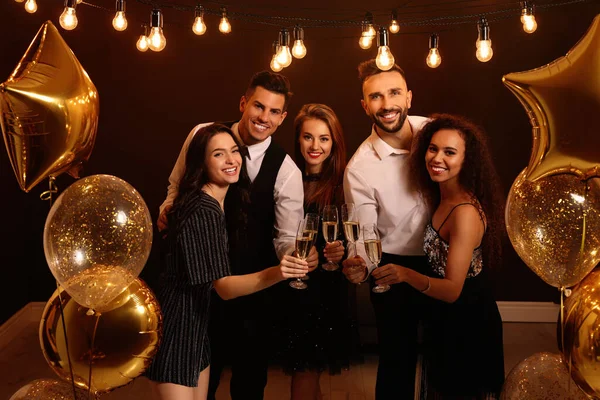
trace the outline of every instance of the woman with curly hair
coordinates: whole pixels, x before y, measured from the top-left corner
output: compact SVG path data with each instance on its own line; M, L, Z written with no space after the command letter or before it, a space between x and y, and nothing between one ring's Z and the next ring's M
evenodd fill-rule
M423 128L413 144L410 162L414 184L434 213L425 231L424 248L430 269L427 276L407 268L390 269L378 268L372 273L380 285L401 281L407 283L431 298L425 337L426 346L421 386L421 399L495 399L499 397L504 378L502 323L489 280L488 270L499 261L503 223L503 200L494 166L481 129L463 117L441 114L434 116Z

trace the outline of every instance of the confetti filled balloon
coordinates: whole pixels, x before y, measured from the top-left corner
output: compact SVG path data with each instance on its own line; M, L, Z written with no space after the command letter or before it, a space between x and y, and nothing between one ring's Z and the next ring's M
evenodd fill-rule
M94 145L98 125L99 109L98 93L90 78L53 24L48 20L40 29L19 63L6 82L0 84L0 125L12 167L21 189L27 192L45 178L67 172L77 178L82 163L88 160Z
M600 269L592 272L577 286L573 290L571 296L567 298L565 305L564 344L563 353L565 362L571 365L571 376L578 386L592 398L600 399Z
M133 283L113 301L108 312L96 313L74 301L68 293L62 290L53 293L43 312L39 333L42 352L50 366L62 379L71 380L70 368L71 364L76 386L87 390L89 386L89 377L91 372L91 393L103 393L127 384L140 375L148 368L158 348L162 332L162 317L158 301L150 289L139 279L135 279ZM63 309L64 320L61 314L61 305ZM62 324L66 327L66 335Z
M535 354L522 361L513 368L507 377L504 384L501 396L501 400L586 400L587 398L572 381L567 368L558 354L544 352Z
M53 379L39 379L28 383L11 396L9 400L74 400L73 387L70 382ZM88 400L88 393L82 389L76 388L75 391L75 400Z
M511 242L517 253L526 264L531 269L547 283L555 287L570 287L580 282L595 266L600 260L600 177L583 182L575 175L565 174L546 176L534 181L527 180L525 169L515 181L509 193L506 206L506 226Z
M128 183L116 177L108 175L93 175L75 182L62 193L52 207L47 218L44 231L44 248L47 262L54 276L64 289L80 304L98 311L107 311L109 305L114 306L113 300L137 277L144 266L150 253L152 241L152 224L149 210L139 193Z

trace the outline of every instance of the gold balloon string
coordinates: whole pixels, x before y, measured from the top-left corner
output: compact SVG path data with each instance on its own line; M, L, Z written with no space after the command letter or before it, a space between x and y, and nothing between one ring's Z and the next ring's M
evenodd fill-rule
M45 201L49 201L50 203L50 207L52 206L53 198L53 194L57 193L58 189L56 183L56 179L54 176L50 176L49 179L49 190L45 191L44 192L40 194L40 199Z
M69 348L67 331L62 299L61 293L61 289L60 285L58 281L56 281L57 286L57 290L59 302L58 302L60 310L62 324L63 328L63 332L67 357L69 365L69 371L71 379L72 386L73 392L73 398L76 399L77 397L75 382L73 370Z
M99 322L101 315L100 313L96 312L96 319L90 345L89 364L88 388L88 400L92 400L92 373L94 357L94 353L95 339ZM95 393L93 398L96 398Z

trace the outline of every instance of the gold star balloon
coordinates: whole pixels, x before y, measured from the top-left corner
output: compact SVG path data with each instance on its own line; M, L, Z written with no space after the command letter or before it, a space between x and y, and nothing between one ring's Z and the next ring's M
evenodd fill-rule
M528 113L533 129L533 147L529 164L514 182L508 196L506 210L506 224L509 237L517 253L534 272L550 285L557 287L568 287L579 283L594 267L600 260L600 137L598 126L594 121L600 110L600 14L579 42L564 56L543 67L528 71L509 74L503 77L503 82L520 101Z
M0 125L11 164L21 189L27 192L45 178L67 172L77 178L82 163L88 160L93 148L98 124L99 105L98 92L87 74L52 22L47 21L40 29L21 60L6 82L0 84Z

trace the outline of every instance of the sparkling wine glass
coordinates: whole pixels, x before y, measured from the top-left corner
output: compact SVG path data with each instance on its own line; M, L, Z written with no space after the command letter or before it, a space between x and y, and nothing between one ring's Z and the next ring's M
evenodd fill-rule
M378 267L381 260L382 252L382 247L380 238L376 224L367 224L363 226L363 238L365 250L368 257L370 261L374 264L376 269ZM377 285L371 290L375 293L383 293L391 289L389 285Z
M306 223L305 227L306 231L305 232L313 238L311 249L316 243L318 235L319 223L320 218L318 214L314 213L308 213L305 215ZM304 282L305 281L310 279L308 274L307 274L301 278ZM310 249L309 252L310 254Z
M305 261L309 253L312 246L313 239L313 235L307 231L307 219L305 218L300 221L297 232L296 237L296 243L295 248L297 257ZM306 289L307 287L306 283L301 280L301 278L297 278L289 282L289 284L292 288L299 289Z
M338 227L338 211L336 205L329 205L324 207L322 214L322 227L323 235L327 243L332 243L337 239ZM323 269L327 271L336 271L340 266L336 263L331 261L326 261L328 262L322 265Z
M349 258L350 256L350 244L354 250L354 255L356 255L356 243L359 237L359 230L360 232L358 217L356 213L354 203L347 203L342 205L341 210L344 233L346 240L349 245Z

